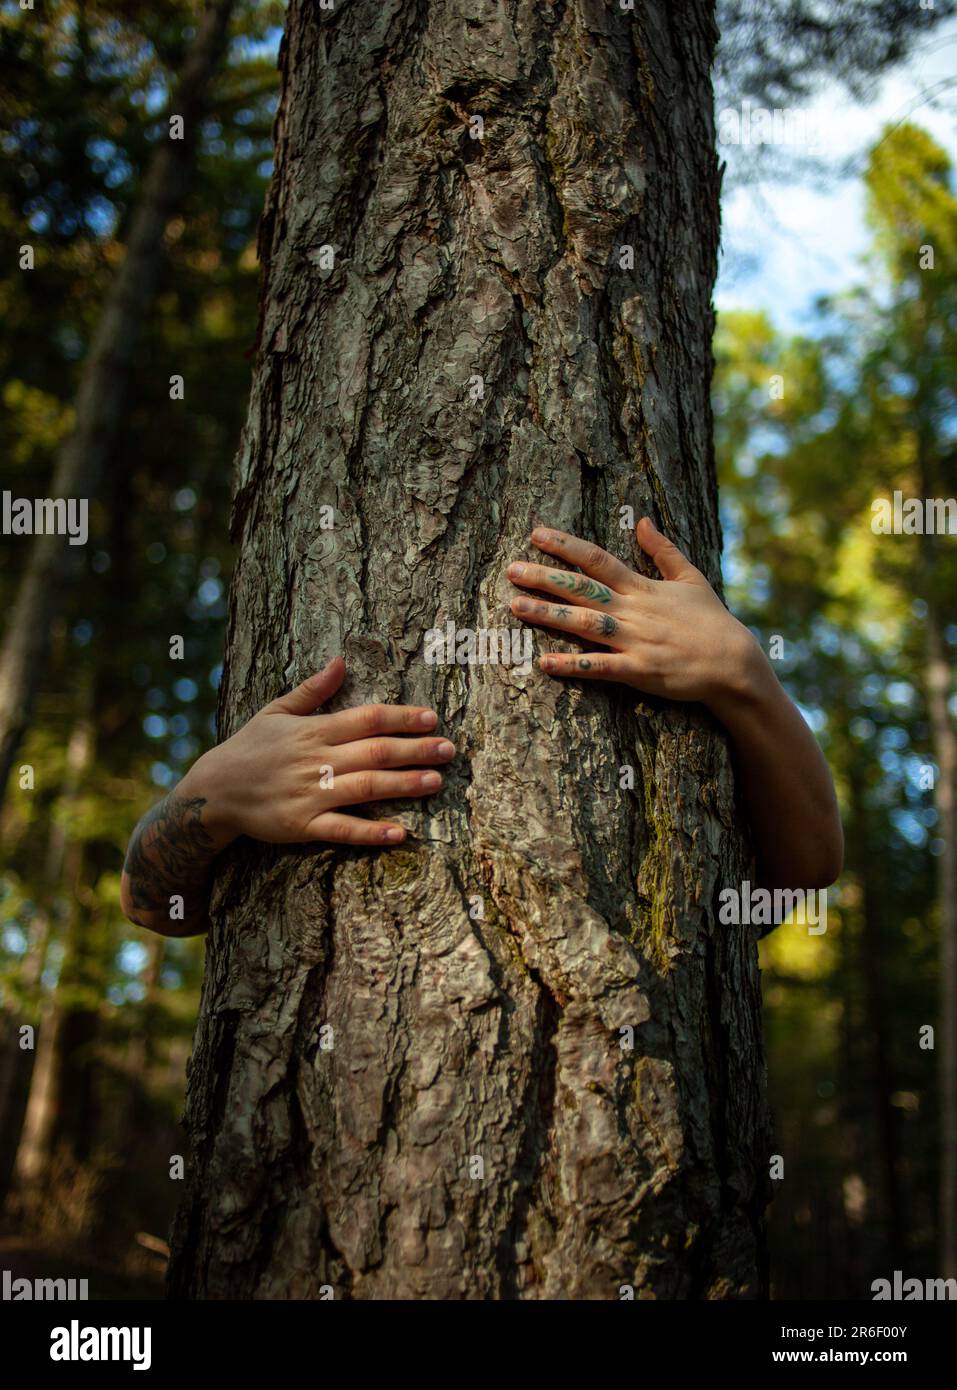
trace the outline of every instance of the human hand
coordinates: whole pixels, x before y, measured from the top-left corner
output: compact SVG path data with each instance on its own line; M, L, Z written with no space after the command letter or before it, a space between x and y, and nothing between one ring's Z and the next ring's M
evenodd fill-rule
M702 573L645 517L635 529L638 542L655 563L663 579L646 579L595 544L550 528L536 527L530 538L539 550L578 566L584 574L521 562L510 564L506 574L517 586L550 595L549 601L527 596L515 597L511 610L524 621L609 647L608 653L548 653L539 659L539 667L549 675L617 681L654 695L705 703L717 714L727 700L743 692L757 678L762 655L752 635L724 606Z
M178 797L203 799L202 820L219 850L240 834L271 843L329 842L363 844L399 844L406 838L406 830L397 823L342 814L338 808L372 801L429 796L442 786L441 774L422 765L450 762L456 750L448 740L426 735L439 721L434 711L412 706L366 705L323 716L313 712L335 694L347 674L344 661L337 656L319 673L264 707L232 737L200 757L177 788Z

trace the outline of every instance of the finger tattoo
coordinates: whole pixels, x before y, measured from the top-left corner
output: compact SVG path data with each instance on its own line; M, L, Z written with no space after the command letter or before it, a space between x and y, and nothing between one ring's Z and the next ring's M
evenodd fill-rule
M570 573L561 573L553 576L553 582L579 596L595 601L606 603L610 602L612 597L611 591L604 585L587 577Z

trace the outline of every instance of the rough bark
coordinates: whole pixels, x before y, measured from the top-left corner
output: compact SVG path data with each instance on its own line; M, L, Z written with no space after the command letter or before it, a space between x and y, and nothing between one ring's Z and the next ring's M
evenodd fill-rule
M716 583L720 549L708 400L719 189L708 69L715 35L711 0L645 0L633 15L601 0L500 5L354 0L329 12L292 0L283 50L276 168L260 239L265 270L259 357L239 460L234 525L238 544L220 728L227 736L266 701L341 651L352 675L339 704L377 700L431 703L461 751L440 797L402 812L417 839L396 853L237 846L219 880L186 1110L193 1146L190 1191L176 1223L170 1290L181 1297L342 1297L620 1297L750 1297L761 1293L767 1133L756 948L751 930L717 924L717 892L749 876L725 738L701 712L495 665L428 666L422 640L430 627L512 628L505 564L527 553L529 527L542 521L585 534L637 564L618 507L651 513ZM620 269L622 245L635 247L635 270ZM620 789L620 768L635 767L635 789ZM332 244L336 268L321 270L321 246ZM470 139L468 119L484 118L484 140ZM321 530L321 507L335 508L335 529ZM469 399L473 376L484 377L484 399Z
M58 454L49 493L54 498L89 498L94 494L115 443L125 404L126 373L161 274L166 226L184 195L195 152L195 128L205 109L210 84L221 61L234 0L210 0L169 109L184 118L185 138L161 142L149 166L131 222L124 258L109 291L87 353L75 401L75 426ZM64 537L50 534L36 536L8 620L0 660L0 805L4 797L15 755L31 718L35 695L45 667L50 627L75 558Z

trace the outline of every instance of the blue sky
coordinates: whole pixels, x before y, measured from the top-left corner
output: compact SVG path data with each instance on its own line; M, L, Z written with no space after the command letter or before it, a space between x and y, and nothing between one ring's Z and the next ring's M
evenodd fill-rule
M824 180L798 174L788 182L764 181L757 187L739 186L726 194L723 209L723 252L716 295L718 309L743 308L768 310L778 328L792 333L812 329L810 311L815 297L844 287L862 277L861 258L869 241L860 176L868 150L886 124L909 119L926 128L957 162L957 84L957 40L956 22L945 25L918 46L907 64L888 73L876 87L874 99L866 105L855 104L838 85L825 86L805 112L818 140L812 150L830 169ZM849 162L855 172L848 177L840 173ZM786 161L788 151L778 148L775 157Z

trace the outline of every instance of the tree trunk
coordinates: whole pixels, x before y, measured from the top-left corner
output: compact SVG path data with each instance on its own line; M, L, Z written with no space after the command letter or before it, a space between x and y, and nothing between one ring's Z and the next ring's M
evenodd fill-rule
M260 237L265 270L259 357L239 461L234 526L241 547L232 595L220 731L227 736L267 700L342 651L350 672L342 703L409 701L433 705L461 752L440 796L402 809L417 839L397 853L235 846L219 880L186 1110L193 1151L189 1196L176 1222L170 1290L177 1296L378 1298L618 1298L623 1284L640 1297L749 1298L764 1291L763 1221L768 1143L757 959L752 929L717 924L717 892L750 876L725 738L700 711L494 664L428 665L422 651L428 628L509 628L507 561L526 555L529 527L542 521L583 534L634 561L619 508L653 514L716 583L720 552L709 400L718 192L709 68L715 35L711 0L646 0L633 15L601 0L491 7L359 0L330 12L293 0L283 47L276 169ZM473 116L484 118L484 139L469 137Z
M126 1112L122 1125L128 1136L128 1151L133 1150L143 1134L149 1134L154 1115L149 1088L156 1059L156 1032L161 1013L160 994L160 979L166 944L164 937L153 935L147 944L148 953L140 977L143 993L137 1021L128 1036L124 1068L127 1077Z
M51 1138L55 1119L58 1090L56 1063L60 1051L58 1033L63 1017L56 1009L52 999L44 1002L37 1037L36 1057L32 1068L29 1092L15 1160L15 1181L21 1187L39 1182L47 1170L51 1155Z
M86 1161L91 1155L100 1111L95 1080L98 1065L97 1048L100 1031L100 1000L104 992L103 943L95 938L90 901L91 893L89 856L81 845L75 847L76 869L69 875L75 897L64 939L64 957L55 992L41 1007L37 1054L15 1168L18 1185L46 1182L55 1155L73 1163Z
M927 707L933 755L938 768L933 796L938 818L935 829L942 846L937 865L937 901L939 925L939 1023L937 1035L940 1180L940 1266L943 1278L957 1278L957 730L949 708L954 676L944 637L945 615L952 601L938 567L940 538L931 531L921 536L918 569L918 591L926 604L924 693ZM923 497L946 496L940 444L935 438L934 395L921 380L914 403L918 474ZM919 306L923 359L930 364L936 361L936 343L927 327L930 317L926 299L927 287L921 279Z
M900 1178L900 1148L897 1114L892 1102L895 1086L888 1023L894 1017L884 978L884 966L888 953L882 946L885 936L883 904L890 900L879 889L884 876L881 865L874 865L874 876L878 889L876 894L865 872L861 873L861 932L858 942L858 971L862 986L868 1057L865 1073L871 1115L877 1218L882 1234L881 1249L886 1252L892 1268L908 1268L909 1262L904 1194ZM862 803L856 809L866 824L866 810Z
M20 1017L10 1026L7 1059L15 1069L13 1083L5 1094L0 1087L0 1203L1 1213L22 1148L25 1168L20 1171L35 1175L39 1141L47 1113L48 1081L37 1085L37 1099L33 1097L38 1059L45 1046L45 1032L53 1016L53 1000L45 998L42 979L51 938L54 899L64 879L74 881L79 864L79 845L69 839L62 820L58 819L55 808L51 810L43 877L44 893L31 924L29 945L20 970L18 989L21 1001ZM60 804L66 812L75 805L82 779L90 763L92 749L91 690L89 681L81 676L77 682L78 713L69 739ZM34 1050L20 1050L17 1044L19 1024L30 1023L36 1029ZM28 1124L35 1139L22 1143Z
M110 288L86 356L75 403L75 427L59 452L49 492L55 498L89 498L98 488L100 475L115 443L125 401L126 374L162 269L165 230L184 193L195 150L195 129L205 109L209 87L222 57L234 0L210 0L169 109L184 120L184 139L162 139L150 164L131 223L124 259ZM64 537L48 534L36 536L8 621L0 659L0 805L4 796L17 749L29 724L36 692L45 664L50 624L60 601L73 555Z
M927 641L926 687L933 751L937 766L935 804L938 815L936 834L943 844L938 861L939 954L940 967L939 1082L940 1146L941 1273L944 1278L957 1278L957 733L948 707L952 680L951 671L936 604L929 603L926 621Z

